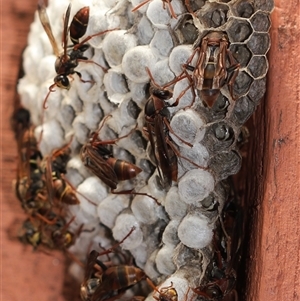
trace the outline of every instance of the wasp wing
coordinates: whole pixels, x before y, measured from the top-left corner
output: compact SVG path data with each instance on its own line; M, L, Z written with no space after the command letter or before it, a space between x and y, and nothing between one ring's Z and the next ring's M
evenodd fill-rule
M50 23L48 16L46 12L46 9L43 1L39 1L38 6L38 12L41 23L48 37L53 49L54 54L58 57L59 57L60 53L59 54L59 49L56 42L55 38L54 38Z

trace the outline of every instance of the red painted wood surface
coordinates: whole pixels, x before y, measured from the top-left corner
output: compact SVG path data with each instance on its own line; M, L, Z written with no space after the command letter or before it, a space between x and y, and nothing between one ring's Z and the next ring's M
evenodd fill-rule
M275 4L275 9L272 15L272 21L271 36L272 44L269 54L269 63L268 86L266 98L254 115L253 122L252 140L248 165L249 169L248 178L248 201L252 203L251 210L254 217L249 228L251 232L250 249L248 260L250 271L247 277L248 286L247 293L247 300L260 301L272 300L276 301L291 300L300 300L300 95L300 3L296 0L289 1L277 0Z
M248 264L246 297L241 300L262 301L281 301L286 300L295 301L300 299L300 153L300 102L299 98L300 76L300 20L299 15L300 5L298 0L276 0L276 7L272 16L272 27L271 31L272 45L269 55L270 63L270 71L268 77L268 92L265 100L259 107L252 120L251 134L246 183L247 198L250 205L248 215L252 214L250 228L249 252L246 256ZM20 1L14 0L2 3L1 10L2 14L1 25L2 38L1 43L1 143L1 261L2 265L1 276L2 287L1 296L3 300L16 301L22 300L57 301L65 300L62 295L64 276L64 260L59 252L50 257L42 253L34 253L30 247L23 247L15 238L19 224L25 217L16 198L12 192L11 183L15 175L17 152L9 122L14 95L15 80L17 76L20 54L26 43L27 35L36 5L36 0Z
M12 182L16 174L17 148L14 138L13 133L10 128L10 118L13 108L15 85L19 67L20 56L23 48L25 47L30 24L33 20L34 12L37 2L34 0L21 1L15 0L13 1L6 1L1 3L1 143L1 253L1 284L0 299L8 301L25 301L29 300L50 301L63 301L62 290L64 279L64 259L61 253L56 252L51 256L38 252L34 252L30 246L23 246L16 238L21 223L26 217L22 210L18 201L12 191Z

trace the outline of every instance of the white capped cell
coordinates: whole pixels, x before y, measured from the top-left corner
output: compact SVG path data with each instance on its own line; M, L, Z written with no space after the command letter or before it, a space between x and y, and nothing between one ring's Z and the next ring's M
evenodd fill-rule
M72 123L75 117L75 112L71 105L65 104L64 101L61 105L59 112L57 115L57 119L60 123L60 124L63 128L65 132L68 132L72 130Z
M162 238L162 242L166 245L170 245L174 247L178 244L179 240L177 234L177 229L179 225L179 221L177 220L171 220L168 224L164 230Z
M187 204L192 204L196 205L202 200L209 195L209 193L213 191L215 183L214 179L210 172L204 170L198 169L194 169L189 171L179 180L178 189L179 195L181 200Z
M199 143L194 143L192 148L180 147L179 150L180 154L179 158L180 160L180 164L185 170L189 170L197 168L202 169L200 168L206 169L208 166L209 159L210 159L208 150L207 149L203 144Z
M148 247L146 243L144 241L143 243L139 245L139 246L135 248L130 251L136 262L137 266L143 268L147 260L148 251Z
M82 62L82 63L78 65L83 67L88 65L86 64L88 64L93 68L91 71L93 76L92 77L94 82L101 88L103 77L105 73L109 67L105 59L104 54L102 49L94 49L92 50L92 47L90 53L88 53L89 49L86 53L86 56L90 57L89 62Z
M181 109L185 109L188 107L192 106L194 104L196 97L195 99L196 94L192 92L194 91L188 78L183 78L175 83L173 91L173 102L178 102L178 105L172 110L177 111Z
M167 194L165 201L165 209L172 220L178 220L182 219L182 217L186 215L187 209L187 204L182 201L179 197L178 192L178 187L173 186L175 187L171 187Z
M136 83L132 81L129 81L128 84L130 91L131 97L134 102L136 102L139 107L143 108L146 101L146 93L145 89L146 85L145 83Z
M55 118L60 111L61 105L61 103L63 99L63 94L66 92L56 87L54 87L52 92L49 93L49 88L53 83L53 81L54 80L50 79L46 81L41 85L35 101L35 106L36 110L40 111L41 116L42 115L41 119L44 123L45 122L49 121Z
M152 38L153 38L154 32L152 25L148 18L145 16L143 16L137 26L137 35L139 42L139 44L144 45L149 44Z
M104 84L107 91L107 93L109 97L112 95L116 93L124 94L128 93L127 83L126 82L123 74L121 73L116 72L112 69L111 69L105 74L104 79Z
M213 235L213 227L209 224L210 220L205 216L200 213L196 212L192 212L185 216L178 227L178 236L181 242L185 245L190 248L201 249L209 245L212 239Z
M76 187L81 183L83 182L85 178L79 173L77 169L71 168L66 170L68 171L67 172L66 177L67 179L70 183L72 185L75 187Z
M98 104L90 103L85 103L84 110L85 123L86 127L90 129L90 130L94 130L97 128L100 121L103 117L101 109Z
M65 143L63 135L64 133L57 120L52 120L46 123L45 123L41 126L36 127L35 130L35 136L38 142L41 136L42 137L39 146L39 148L43 156L50 154L52 150L62 147ZM43 131L42 136L41 135L41 131Z
M126 10L128 10L128 1L126 0L120 0L114 1L108 0L104 0L105 5L111 9L106 13L108 14L117 15L119 15L117 16L126 14Z
M171 127L176 134L180 139L179 139L171 132L169 133L173 140L179 145L183 147L189 147L185 142L192 144L196 141L199 142L203 139L206 131L205 124L205 122L194 110L188 109L186 110L181 110L174 115L170 123Z
M68 207L68 210L71 216L75 216L75 222L80 225L81 224L93 224L93 222L96 226L98 222L98 218L93 215L95 214L91 215L85 211L78 205L73 205Z
M89 90L94 86L98 84L93 81L92 75L95 71L92 69L96 68L91 64L87 64L83 67L79 67L76 71L80 72L81 76L81 80L80 78L77 74L73 76L73 80L70 81L71 86L75 86L77 91L78 96L84 101L87 101L92 102L88 99L90 99Z
M74 170L82 176L80 177L86 178L91 176L91 172L86 168L85 168L83 163L81 159L80 158L79 154L75 156L71 157L67 164L67 170L68 172L72 170ZM74 183L75 186L79 186L78 185ZM72 183L73 185L73 182Z
M188 60L193 53L192 45L180 45L173 48L169 57L169 64L171 69L175 74L177 76L181 74L184 69L183 70L183 65L186 64Z
M130 49L137 46L137 39L135 35L129 33L125 30L116 30L107 34L103 42L103 46L102 47L105 57L105 58L110 66L110 67L119 65L122 63L122 59L125 53Z
M163 203L165 196L165 191L161 189L158 185L158 181L160 181L157 170L156 170L150 178L149 177L148 184L148 188L151 193L151 195L155 197L157 200L159 204L160 202L163 206L164 205Z
M170 1L170 4L165 3L166 8L169 12L171 15L171 6L173 10L176 17L177 18L173 18L173 15L171 21L172 27L173 29L174 23L176 26L178 19L178 15L182 15L181 14L186 12L186 10L183 4L183 1L179 0L174 0Z
M153 38L150 43L150 47L152 48L155 53L156 51L158 55L162 57L167 57L171 51L171 50L173 46L173 41L169 30L157 30Z
M137 6L142 5L140 4L146 1L144 0L129 0L129 3L130 1L132 5L132 9L136 8ZM137 11L143 14L145 13L151 0L148 1L148 2L141 6L140 7Z
M156 257L158 252L158 249L156 249L156 250L152 252L150 256L148 258L146 263L144 267L144 271L149 278L153 280L153 281L160 276L159 272L157 270L155 260Z
M26 109L30 110L31 116L31 122L36 125L41 123L41 116L42 108L38 109L37 104L37 97L39 89L38 88L35 84L31 84L26 78L23 78L19 80L18 88L18 92L21 96L21 103Z
M96 217L97 215L97 205L103 201L103 200L107 195L107 189L106 187L101 180L94 176L88 178L77 187L77 193L78 191L77 197L80 201L80 205L82 209L83 210L91 215Z
M101 222L101 223L110 228L113 228L116 219L120 212L122 211L129 206L129 197L126 195L119 195L111 194L105 198L98 206L97 210L99 218Z
M23 57L27 59L23 59L23 66L26 77L29 81L35 84L39 83L44 80L46 79L44 78L40 78L38 77L38 73L37 71L39 67L39 63L42 58L44 54L42 45L39 39L35 38L35 43L30 45L24 50ZM52 52L50 52L53 58L52 58L54 63L56 58ZM55 74L54 65L52 65L52 73ZM47 63L47 67L51 67L48 65Z
M128 104L131 100L130 95L128 94L124 96L123 96L122 100L120 104L116 110L114 110L110 115L113 117L108 118L106 122L107 126L111 129L116 133L117 133L119 137L128 135L128 137L125 137L121 139L117 142L117 145L122 145L126 139L129 144L130 136L130 131L134 128L135 124L135 119L128 114Z
M130 250L136 248L142 243L143 239L143 234L139 223L135 217L131 212L124 212L119 215L116 220L115 225L112 230L114 239L118 240L119 241L123 239L131 230L134 226L134 230L130 235L122 244L122 248L128 250Z
M146 14L148 18L154 26L160 29L167 29L167 25L169 24L171 20L171 16L169 10L167 9L163 9L163 4L161 0L151 0L151 1L148 7Z
M167 84L174 79L174 75L172 71L170 70L167 59L164 59L159 61L153 66L152 66L149 68L152 76L155 82L156 83L152 83L155 87L155 85L162 86L166 84Z
M51 79L53 80L56 75L56 73L54 69L55 65L56 57L52 55L48 55L50 56L43 57L40 62L40 64L38 67L38 78L46 80ZM54 81L53 82L54 84Z
M66 96L63 98L63 102L64 102L72 107L77 114L74 115L76 115L82 112L83 108L83 102L80 98L77 92L77 87L74 85L72 85Z
M106 32L108 30L115 30L118 28L119 24L119 19L120 18L116 17L113 19L109 17L106 13L109 9L103 10L90 9L89 23L87 29L86 36L98 34L100 35L95 36L88 41L88 42L92 47L96 48L100 48L103 44L103 40L105 37L110 31Z
M172 259L173 255L174 247L171 245L164 245L158 252L155 260L157 269L161 274L165 275L169 275L175 272L176 268L174 264Z
M77 115L74 120L72 125L74 130L75 136L79 143L84 144L87 142L89 135L89 129L86 127L85 122L85 118L83 114L79 114L81 115Z
M155 201L151 198L147 196L141 195L136 195L133 200L132 203L131 208L134 215L139 222L146 224L151 224L155 223L158 219L159 217L157 213L157 206L158 206ZM147 191L150 196L152 194L151 193ZM142 193L146 190L141 190Z
M137 83L144 83L150 80L147 72L146 67L150 68L156 61L156 58L149 46L138 46L131 49L125 54L123 58L122 63L123 70L126 76L131 80Z

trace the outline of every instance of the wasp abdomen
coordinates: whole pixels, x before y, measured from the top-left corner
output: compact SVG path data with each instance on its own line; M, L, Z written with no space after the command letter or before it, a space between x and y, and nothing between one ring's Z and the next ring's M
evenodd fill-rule
M79 43L79 40L86 32L89 19L89 7L87 6L82 8L75 14L75 15L70 25L70 38L74 45Z
M106 162L112 167L119 181L128 180L133 178L143 170L139 168L139 167L133 164L123 160L112 158L108 158Z

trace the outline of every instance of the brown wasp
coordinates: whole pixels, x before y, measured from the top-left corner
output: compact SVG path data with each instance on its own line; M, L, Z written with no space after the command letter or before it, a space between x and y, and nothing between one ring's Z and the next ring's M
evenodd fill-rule
M27 129L25 129L20 133L17 141L18 143L18 154L19 158L18 163L17 178L15 184L15 192L22 205L23 209L30 215L37 215L44 220L43 213L51 208L47 198L45 188L45 184L41 168L42 156L38 148L34 133L34 127L32 126Z
M75 261L80 265L82 264L73 254L68 251L69 247L74 244L76 237L81 233L83 225L81 225L75 233L68 230L70 224L74 221L75 217L71 218L67 224L61 212L57 214L53 211L49 211L45 214L44 219L38 218L31 216L24 222L21 230L19 234L19 239L24 243L32 245L35 251L37 249L47 254L49 254L48 250L60 250L66 253L71 259Z
M34 218L29 218L27 219L26 219L22 226L21 230L19 232L18 238L19 238L21 242L31 244L35 250L40 244L41 242L41 232L39 228L41 223L37 220L32 219Z
M81 286L81 294L82 300L89 301L94 301L110 299L111 300L118 299L125 291L127 289L138 282L146 278L145 273L140 269L131 265L123 265L109 266L109 263L104 263L97 258L101 256L112 252L130 236L135 229L134 226L127 235L119 242L110 248L101 253L94 250L88 256L84 280Z
M27 219L23 225L23 229L24 233L21 237L23 240L30 244L36 249L40 245L50 249L66 249L74 243L74 239L75 235L67 230L70 224L73 222L74 218L72 218L67 224L63 217L58 215L53 212L48 212L45 216L46 220L53 221L53 223L46 223L42 220L31 217L32 218Z
M65 250L71 246L75 241L75 237L79 235L82 229L82 225L75 234L67 229L73 221L74 221L75 217L71 218L69 222L66 223L65 219L60 215L57 215L52 212L53 218L51 219L55 221L55 223L51 225L45 225L43 232L44 237L44 243L48 248L52 249L56 249Z
M183 75L185 72L191 83L189 87L180 94L179 99L185 92L185 91L191 87L196 88L200 93L201 98L208 107L212 107L220 93L220 90L226 83L233 101L237 98L233 94L233 85L238 74L240 66L237 62L228 48L228 44L229 44L227 35L222 32L213 31L209 33L203 38L200 46L196 46L193 53L184 66ZM195 66L190 65L196 53L198 56ZM192 75L187 74L187 70L192 71Z
M113 190L117 188L117 184L121 181L128 180L133 178L142 171L139 167L129 162L123 160L115 159L111 151L107 147L108 145L112 145L121 139L128 137L132 132L135 128L125 135L115 139L103 141L98 139L97 136L101 130L107 118L112 117L109 114L103 121L102 125L99 129L93 136L82 148L80 153L81 159L86 167L88 168L97 176L107 185Z
M112 117L109 114L103 121L102 125L99 129L93 136L90 141L83 145L80 153L81 159L85 166L88 168L97 176L107 185L112 189L112 193L117 194L127 194L142 195L147 196L151 198L158 204L159 204L157 200L153 197L145 193L135 192L134 190L114 191L117 187L117 184L121 181L129 180L137 176L143 170L132 163L128 162L124 160L114 158L111 150L107 148L108 145L112 145L121 139L128 137L136 127L132 129L129 133L123 136L119 137L115 139L103 141L98 139L97 136L101 130L107 118Z
M46 101L55 86L65 89L70 89L70 84L68 76L75 73L78 75L82 82L89 82L81 79L81 74L75 70L81 60L89 63L93 63L102 68L106 73L107 69L93 61L88 60L88 58L84 56L84 52L90 47L85 43L96 36L102 35L116 29L107 30L88 36L81 42L78 41L86 32L89 19L89 7L87 6L80 9L75 15L69 27L68 26L71 8L71 3L67 8L64 21L62 41L63 47L63 53L60 52L52 32L49 19L46 12L46 8L43 0L38 3L38 12L41 23L49 39L53 49L53 51L57 58L55 64L55 68L57 75L54 79L54 83L49 87L49 91L44 101L43 107L46 108ZM67 45L68 41L68 34L73 44L70 46Z
M61 148L53 151L51 155L45 158L42 164L44 168L47 190L50 203L53 204L53 200L54 196L58 201L59 199L59 204L64 203L70 205L75 205L80 203L76 195L75 189L68 183L64 176L66 172L66 165L70 155L71 151L70 146L72 139L69 143Z
M182 158L199 168L204 169L189 159L181 155L174 145L169 134L169 131L178 138L182 142L191 147L193 146L181 138L172 130L169 123L170 117L168 107L177 106L178 101L171 105L165 102L173 96L173 93L169 90L165 88L169 83L163 87L158 86L155 82L151 74L150 70L146 68L152 82L152 85L150 89L150 97L147 102L144 109L146 126L145 133L149 140L152 148L156 165L158 168L158 172L164 188L169 189L173 180L177 183L178 164L177 166L178 157Z

